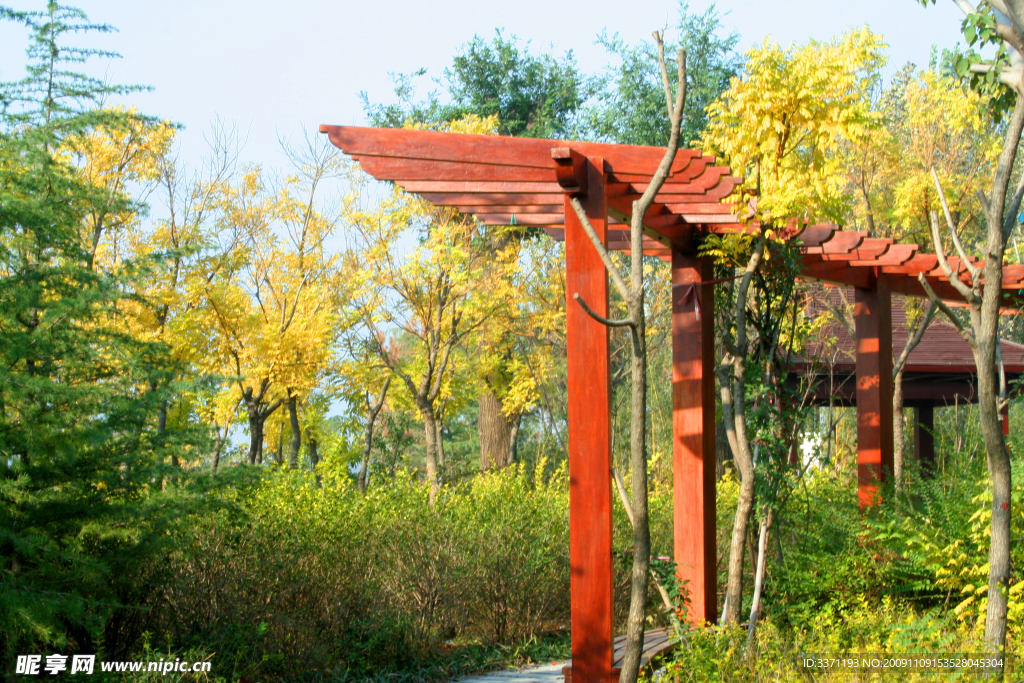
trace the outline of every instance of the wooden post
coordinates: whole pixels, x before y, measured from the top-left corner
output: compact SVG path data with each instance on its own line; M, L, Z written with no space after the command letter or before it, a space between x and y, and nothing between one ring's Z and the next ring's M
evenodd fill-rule
M863 509L877 502L879 483L886 477L891 476L893 467L892 366L892 352L891 299L889 289L884 277L879 277L873 290L856 288L855 301L857 404L858 465L859 505Z
M1004 436L1009 436L1010 430L1009 410L1008 405L1001 410L1002 425L1002 432Z
M716 518L714 360L714 285L696 286L690 291L691 285L714 278L711 259L684 256L673 249L672 293L673 359L673 512L675 561L680 565L681 578L688 583L691 605L688 617L692 623L715 623L717 616Z
M914 405L914 433L915 454L924 475L929 476L934 473L934 439L933 435L934 415L934 403L930 401L920 401Z
M568 394L568 437L570 489L570 555L572 664L566 675L567 683L610 683L612 676L613 588L612 553L609 336L607 327L591 318L574 298L577 293L598 315L608 316L608 278L603 264L565 196L566 306L566 327ZM593 227L604 242L607 238L607 204L603 158L588 159L586 194L580 200Z

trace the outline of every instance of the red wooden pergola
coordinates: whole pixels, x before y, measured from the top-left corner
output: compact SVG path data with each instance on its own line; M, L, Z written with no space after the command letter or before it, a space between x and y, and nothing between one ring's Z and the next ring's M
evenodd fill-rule
M392 182L436 204L456 208L488 224L536 226L565 243L567 301L578 293L598 315L608 316L608 277L568 200L577 196L594 228L609 249L629 250L629 214L665 153L663 148L403 130L321 126L321 132L377 179ZM694 246L701 234L748 230L727 200L741 180L698 150L679 150L669 178L645 218L644 253L671 261L673 289L673 400L674 554L691 592L693 622L716 621L715 472L714 439L714 288L695 287L702 315L683 297L690 288L713 278L711 261L697 256ZM570 540L572 659L570 677L577 683L608 682L618 675L613 668L613 626L609 332L578 305L567 303L568 437L570 488ZM956 302L960 296L940 272L935 256L918 253L918 247L826 225L801 225L787 236L799 241L803 260L801 277L855 288L859 487L862 501L872 501L884 470L892 466L891 364L892 356L890 292L924 296L916 275L922 272L939 296ZM1014 291L1024 286L1024 266L1006 266L1003 288Z

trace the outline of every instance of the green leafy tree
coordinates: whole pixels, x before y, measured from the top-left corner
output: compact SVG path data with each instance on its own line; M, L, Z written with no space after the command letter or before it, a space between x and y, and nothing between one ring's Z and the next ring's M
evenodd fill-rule
M426 74L425 68L408 75L394 75L399 102L391 105L371 104L363 92L364 108L371 125L382 127L402 127L407 122L437 126L474 114L482 117L497 116L498 134L542 138L565 138L570 132L574 118L589 95L590 80L579 72L571 51L565 53L560 59L548 54L531 54L528 43L523 47L514 36L506 40L499 29L490 44L478 36L463 46L453 59L452 66L444 70L444 83L449 101L444 103L432 92L425 102L414 102L413 78Z
M605 32L598 41L622 62L600 77L596 89L596 103L591 106L581 123L580 136L625 144L665 146L669 138L670 124L664 105L664 96L658 64L656 47L651 41L629 46L616 34L610 38ZM687 3L681 1L679 9L678 43L666 49L683 49L687 55L687 100L681 139L684 146L699 139L708 122L706 110L742 71L743 59L735 50L740 37L735 31L723 36L720 18L714 4L701 14L690 13Z

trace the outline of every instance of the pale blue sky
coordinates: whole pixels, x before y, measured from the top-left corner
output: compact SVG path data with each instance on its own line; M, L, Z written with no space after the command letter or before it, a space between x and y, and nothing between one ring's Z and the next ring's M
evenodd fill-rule
M287 2L198 0L79 0L92 21L114 24L120 32L100 37L97 44L121 53L125 59L95 66L115 82L153 85L154 91L131 96L141 111L183 123L181 159L192 163L206 151L202 133L215 116L236 123L248 140L241 157L271 166L285 165L277 145L278 135L295 135L302 127L315 131L318 124L364 124L358 91L366 90L374 101L390 100L393 88L387 72L411 72L422 66L438 77L458 47L477 34L490 39L496 27L532 43L534 49L573 50L583 71L595 72L609 61L602 47L593 44L598 33L605 28L632 43L648 38L652 30L677 23L676 0L585 1L519 0L462 0L436 1L380 0L373 2L294 0ZM726 28L739 31L743 50L770 36L783 43L832 38L851 26L866 24L889 40L891 64L898 66L910 59L925 66L932 43L950 47L958 40L961 15L951 0L925 9L912 0L794 0L772 1L726 0L717 3ZM0 81L20 78L26 41L21 27L0 24ZM6 0L15 9L43 8L44 1ZM693 0L690 11L703 11L710 3Z

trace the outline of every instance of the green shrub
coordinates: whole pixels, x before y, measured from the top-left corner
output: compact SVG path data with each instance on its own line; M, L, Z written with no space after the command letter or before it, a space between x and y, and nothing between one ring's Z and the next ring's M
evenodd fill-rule
M331 670L336 677L431 667L451 641L514 645L569 624L568 527L568 487L564 469L544 478L542 462L532 475L519 466L488 473L460 485L445 487L434 505L428 503L427 488L405 473L360 495L348 482L327 482L319 489L312 478L285 470L269 473L259 488L236 499L242 514L219 511L192 525L172 559L153 610L152 637L175 651L192 648L217 653L213 663L217 675L280 677L291 671Z

